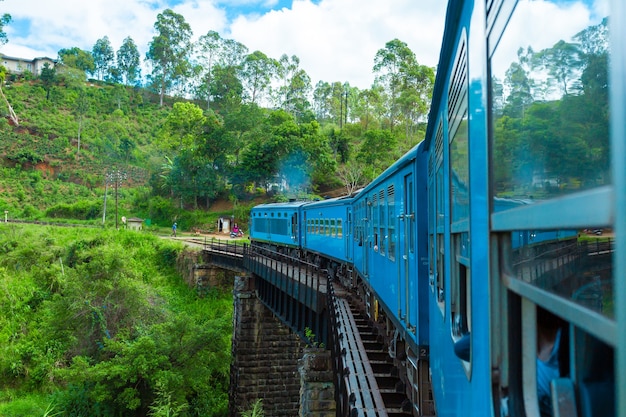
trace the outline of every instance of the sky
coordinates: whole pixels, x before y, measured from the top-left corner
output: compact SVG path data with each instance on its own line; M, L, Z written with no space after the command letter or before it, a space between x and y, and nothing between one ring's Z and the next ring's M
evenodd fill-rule
M300 58L300 65L311 77L313 86L319 81L348 83L361 89L370 88L374 80L372 69L376 52L395 38L406 43L415 54L420 64L435 67L438 60L444 25L446 1L442 0L0 0L0 13L10 13L14 21L4 28L10 42L0 48L0 54L28 59L44 56L56 59L59 49L76 47L91 51L96 41L107 35L115 52L121 46L123 39L130 35L143 58L154 35L154 24L159 13L168 8L183 16L192 28L194 40L212 30L218 32L222 38L233 39L245 45L251 53L258 50L275 59L284 54Z

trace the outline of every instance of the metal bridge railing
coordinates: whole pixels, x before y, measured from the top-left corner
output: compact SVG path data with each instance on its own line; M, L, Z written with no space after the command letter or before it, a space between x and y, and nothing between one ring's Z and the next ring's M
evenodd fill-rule
M247 250L249 246L247 243L242 243L235 241L228 240L224 240L213 238L207 239L205 236L204 240L203 245L204 250L226 254L234 256L243 257Z
M303 337L307 328L312 330L316 337L318 343L328 345L328 329L326 313L326 295L328 278L326 273L313 264L303 261L298 258L284 254L257 245L251 244L244 257L244 268L261 279L258 286L259 299L283 321Z

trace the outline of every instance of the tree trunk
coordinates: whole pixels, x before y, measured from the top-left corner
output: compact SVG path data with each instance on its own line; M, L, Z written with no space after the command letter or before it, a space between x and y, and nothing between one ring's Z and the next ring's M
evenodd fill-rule
M9 117L17 127L19 125L19 121L17 116L13 109L8 100L4 94L2 89L0 86L0 94L4 100L7 105L9 112Z

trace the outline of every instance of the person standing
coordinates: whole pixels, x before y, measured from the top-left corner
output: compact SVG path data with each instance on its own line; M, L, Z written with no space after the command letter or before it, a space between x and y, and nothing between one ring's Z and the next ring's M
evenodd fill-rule
M172 226L172 234L175 238L177 235L177 224L175 221Z

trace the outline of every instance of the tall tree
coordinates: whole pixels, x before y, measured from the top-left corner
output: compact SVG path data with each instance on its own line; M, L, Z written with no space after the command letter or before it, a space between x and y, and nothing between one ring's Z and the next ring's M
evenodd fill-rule
M288 56L284 53L279 60L279 64L277 74L281 84L278 91L280 107L300 119L306 112L310 111L311 106L307 99L312 89L311 80L308 74L304 70L300 68L300 60L296 55Z
M115 54L107 35L102 38L97 40L92 49L92 54L94 62L94 73L98 79L103 80L108 75L110 70L114 63Z
M581 52L578 45L560 40L551 48L546 49L537 53L537 58L541 63L551 77L555 80L563 95L567 95L571 92L569 88L572 84L576 89L581 87L575 83L578 81L579 72L582 65Z
M269 87L272 79L277 69L278 63L274 60L268 57L260 51L256 51L251 54L247 55L243 62L240 72L242 83L244 87L244 92L250 103L257 104L257 101Z
M405 137L407 148L422 139L421 137L416 137L417 130L421 123L425 126L425 121L429 108L435 77L434 69L414 62L406 67L400 94L398 98L398 104L401 117L405 127Z
M315 86L313 93L313 106L314 110L317 120L321 121L325 121L330 119L331 115L331 110L330 105L332 94L332 90L331 86L328 82L320 80Z
M75 101L74 106L73 112L76 118L77 124L77 157L80 152L81 144L81 135L83 131L87 114L89 110L89 102L87 96L86 88L83 86L78 90L78 94Z
M225 65L226 66L218 65L214 68L214 77L211 87L210 93L214 101L214 109L225 114L229 111L234 111L242 102L243 87L240 80L237 76L237 68L233 66Z
M389 96L390 101L388 110L389 124L390 130L393 131L399 112L399 98L405 79L410 68L416 65L416 59L414 54L405 42L395 39L386 43L385 48L378 50L375 56L373 70L376 75L375 81L384 86Z
M176 13L169 8L158 15L154 27L157 33L153 38L146 56L153 66L151 77L152 84L159 92L161 107L163 103L163 99L166 93L176 87L180 87L183 80L190 73L190 63L188 58L191 47L191 41L192 32L191 28L182 15Z
M139 81L140 77L140 55L135 43L131 37L126 37L116 54L117 62L117 67L124 79L125 84L132 85Z
M219 61L222 50L223 40L217 32L211 30L204 35L200 36L196 44L195 50L198 51L197 57L200 69L198 72L201 80L200 94L205 96L207 104L207 109L210 109L211 95L209 94L210 88L213 78L213 66Z

